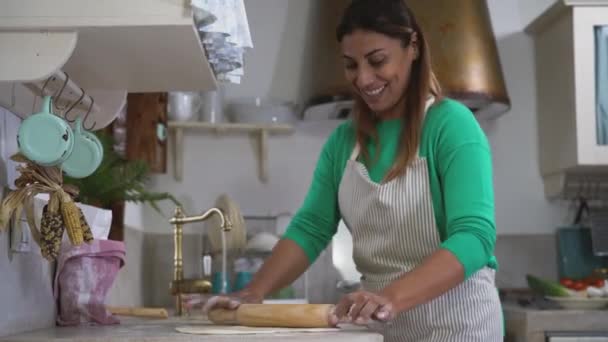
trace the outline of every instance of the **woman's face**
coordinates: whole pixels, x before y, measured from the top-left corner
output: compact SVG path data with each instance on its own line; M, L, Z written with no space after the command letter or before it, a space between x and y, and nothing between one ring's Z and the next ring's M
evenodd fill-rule
M417 58L417 49L416 34L412 35L411 43L405 49L400 40L376 32L361 30L356 30L352 33L344 36L341 44L343 54L346 77L355 91L378 116L385 118L401 117L401 111L397 110L403 105L404 94L408 84L412 62Z

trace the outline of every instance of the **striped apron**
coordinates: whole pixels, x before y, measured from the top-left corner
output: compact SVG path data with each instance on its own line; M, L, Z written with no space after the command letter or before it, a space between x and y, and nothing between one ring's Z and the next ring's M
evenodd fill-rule
M353 238L353 257L358 270L362 275L361 283L364 289L372 292L379 291L419 265L424 259L438 250L441 242L435 221L426 160L420 156L409 166L405 175L379 185L371 180L364 165L356 160L359 154L360 147L356 146L347 164L339 189L339 205L343 219ZM385 342L419 341L432 342L497 342L503 340L501 303L494 283L495 270L485 267L474 274L461 284L436 298L400 314L389 324L382 326L374 324L372 328L383 334Z

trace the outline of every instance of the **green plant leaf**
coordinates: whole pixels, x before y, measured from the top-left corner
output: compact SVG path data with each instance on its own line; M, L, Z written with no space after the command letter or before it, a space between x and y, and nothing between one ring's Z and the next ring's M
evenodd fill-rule
M142 160L127 160L114 150L114 139L109 135L102 132L95 132L103 147L104 155L102 162L96 171L88 177L79 180L64 175L64 182L78 187L80 191L77 200L83 203L108 208L114 203L123 201L127 202L146 203L162 215L157 203L168 199L178 206L180 203L172 194L165 192L156 192L148 191L146 185L149 180L149 166Z

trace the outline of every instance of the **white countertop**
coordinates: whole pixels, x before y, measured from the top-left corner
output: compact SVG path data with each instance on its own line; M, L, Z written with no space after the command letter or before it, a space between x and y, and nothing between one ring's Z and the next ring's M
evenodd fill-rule
M149 342L172 341L181 342L204 341L220 341L224 342L241 341L284 341L288 339L291 342L317 341L340 342L380 342L384 340L381 335L362 328L348 327L337 332L309 333L290 333L251 335L195 335L183 334L175 331L175 327L199 324L210 324L197 317L183 318L171 317L166 320L147 320L127 318L121 318L121 325L110 326L56 327L0 338L0 342L34 342L51 341L114 342Z

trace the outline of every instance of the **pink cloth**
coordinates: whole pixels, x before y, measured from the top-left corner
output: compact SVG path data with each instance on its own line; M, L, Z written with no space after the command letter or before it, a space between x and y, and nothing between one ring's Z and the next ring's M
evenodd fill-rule
M58 311L57 324L62 326L77 325L84 323L95 323L104 325L113 324L120 324L119 320L105 309L105 298L115 279L119 270L124 266L126 253L124 243L110 240L95 240L89 245L85 243L77 247L65 244L59 256L54 285L54 295L58 305Z

